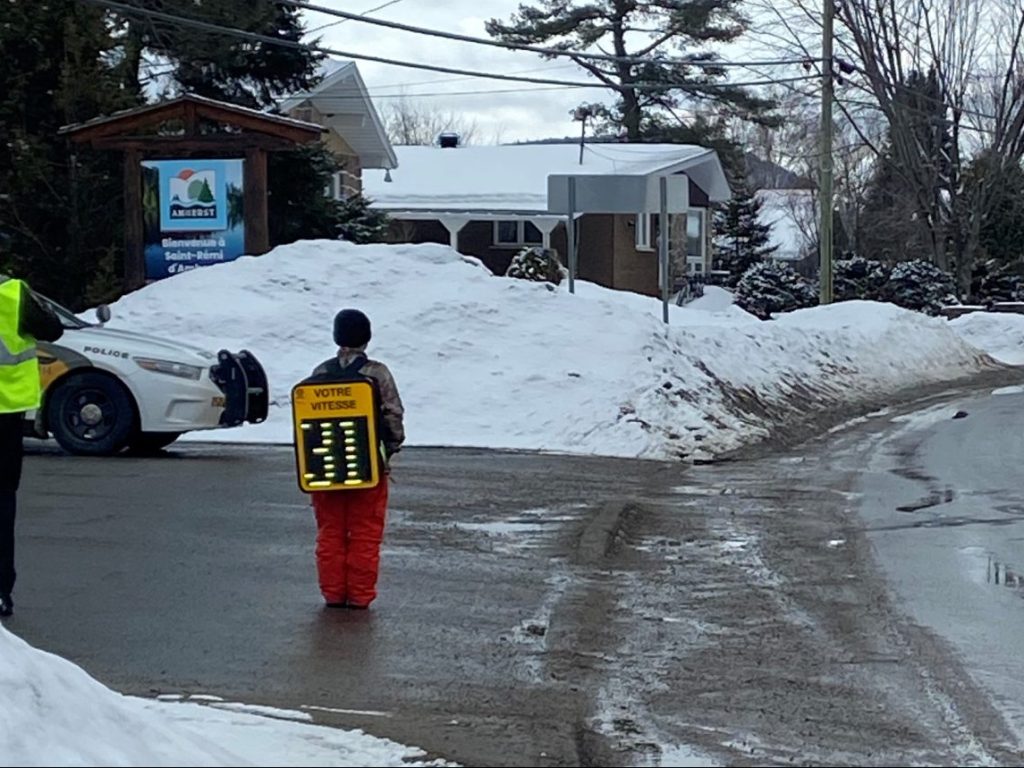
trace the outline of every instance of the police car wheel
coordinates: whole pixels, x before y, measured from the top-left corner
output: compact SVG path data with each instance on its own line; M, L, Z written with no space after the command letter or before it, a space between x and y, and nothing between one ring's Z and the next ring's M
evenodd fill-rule
M181 433L139 432L129 441L129 451L140 454L149 454L156 453L171 444L180 437Z
M128 444L135 431L136 415L130 395L121 384L111 377L94 373L82 373L60 383L49 399L47 411L49 430L61 446L70 453L84 455L109 455L119 452Z

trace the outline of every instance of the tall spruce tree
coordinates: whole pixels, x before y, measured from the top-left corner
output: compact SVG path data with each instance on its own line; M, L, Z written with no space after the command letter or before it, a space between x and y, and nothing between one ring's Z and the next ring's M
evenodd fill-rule
M729 271L728 284L734 287L751 266L764 260L777 250L777 246L770 245L771 224L765 224L761 218L762 203L751 191L745 180L741 178L732 181L732 198L714 214L715 258L721 268Z
M614 107L604 111L603 117L622 128L628 141L641 141L647 118L689 103L713 104L721 114L760 118L772 104L745 89L725 84L726 68L715 65L715 45L733 42L745 32L749 20L741 13L741 0L537 0L532 4L521 4L508 21L492 19L485 24L489 34L502 41L578 51L606 51L620 57L637 57L643 61L604 61L578 57L571 58L619 97ZM651 91L637 84L664 85Z
M980 256L982 261L993 260L998 269L1010 269L1019 273L1024 267L1024 170L1019 165L1003 171L1004 182L996 192L990 208L982 215L980 223ZM965 185L969 188L982 183L991 172L994 162L989 153L983 152L974 158L964 174Z
M29 280L34 287L58 300L80 307L87 292L104 298L108 292L102 276L116 273L122 227L121 187L122 179L120 160L114 153L98 153L76 148L57 132L62 126L135 105L138 95L123 86L118 68L118 45L103 12L74 0L49 0L45 2L18 2L5 4L0 25L0 173L0 269Z
M926 161L910 169L902 166L892 145L894 132L890 129L883 152L878 159L874 177L866 190L861 216L873 225L858 236L857 255L891 264L910 259L927 258L936 259L939 251L945 251L944 239L953 215L945 201L952 197L950 185L954 176L951 164L952 139L941 90L935 73L911 72L899 88L894 119L899 118L904 141L911 141Z
M141 71L144 55L132 56L138 48L150 58L160 61L164 79L170 80L170 92L187 92L253 108L270 108L281 95L309 89L318 79L318 65L325 55L307 48L286 46L207 31L178 22L130 15L123 19L127 65L136 67L129 77L137 82L147 74ZM250 32L292 43L301 41L305 31L299 9L266 0L134 0L134 6Z

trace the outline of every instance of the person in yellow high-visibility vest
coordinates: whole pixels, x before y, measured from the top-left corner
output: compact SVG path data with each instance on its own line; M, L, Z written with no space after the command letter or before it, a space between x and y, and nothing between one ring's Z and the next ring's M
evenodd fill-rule
M14 561L16 500L22 470L24 414L39 407L41 398L41 386L36 350L36 340L55 341L64 333L58 316L35 295L23 281L0 274L0 616L10 616L13 611L12 593L16 577Z

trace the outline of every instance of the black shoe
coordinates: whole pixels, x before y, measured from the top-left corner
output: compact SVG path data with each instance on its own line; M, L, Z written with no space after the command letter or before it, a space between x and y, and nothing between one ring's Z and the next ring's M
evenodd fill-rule
M344 608L349 607L347 603L343 601L339 602L326 602L326 608Z
M0 595L0 617L8 617L12 615L14 605L11 595Z

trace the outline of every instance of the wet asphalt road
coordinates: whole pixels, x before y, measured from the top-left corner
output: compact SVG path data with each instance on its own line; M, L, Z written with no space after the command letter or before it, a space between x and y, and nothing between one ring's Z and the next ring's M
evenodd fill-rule
M465 451L406 450L395 472L378 600L369 613L326 610L318 593L313 555L314 521L305 496L295 489L292 453L277 449L232 449L186 445L161 458L82 459L47 451L28 458L19 521L19 578L14 619L6 625L34 645L67 657L113 688L135 694L204 693L253 704L380 711L384 715L366 717L312 710L320 721L360 727L469 764L572 764L578 762L576 736L587 704L571 684L544 690L537 666L554 606L566 586L565 564L590 513L608 499L638 494L659 475L679 475L681 468L637 461L628 467L619 462Z
M855 489L862 494L860 506L878 559L900 599L916 620L934 629L966 659L975 677L994 693L1005 716L1024 735L1024 523L1024 386L1002 388L934 407L905 422L879 442Z
M895 408L783 452L709 466L447 450L408 450L397 471L384 553L380 600L369 614L322 610L315 585L312 515L294 484L288 451L186 445L159 459L84 460L45 451L29 458L19 527L20 565L17 614L7 625L35 645L72 659L106 684L132 694L204 693L253 704L306 709L321 722L365 729L470 765L678 764L694 754L718 764L1019 764L1024 758L1015 716L1024 671L1016 657L1024 607L1015 581L1023 503L1018 490L1022 394L991 395L991 388L962 390L911 408ZM988 638L973 654L970 638Z

